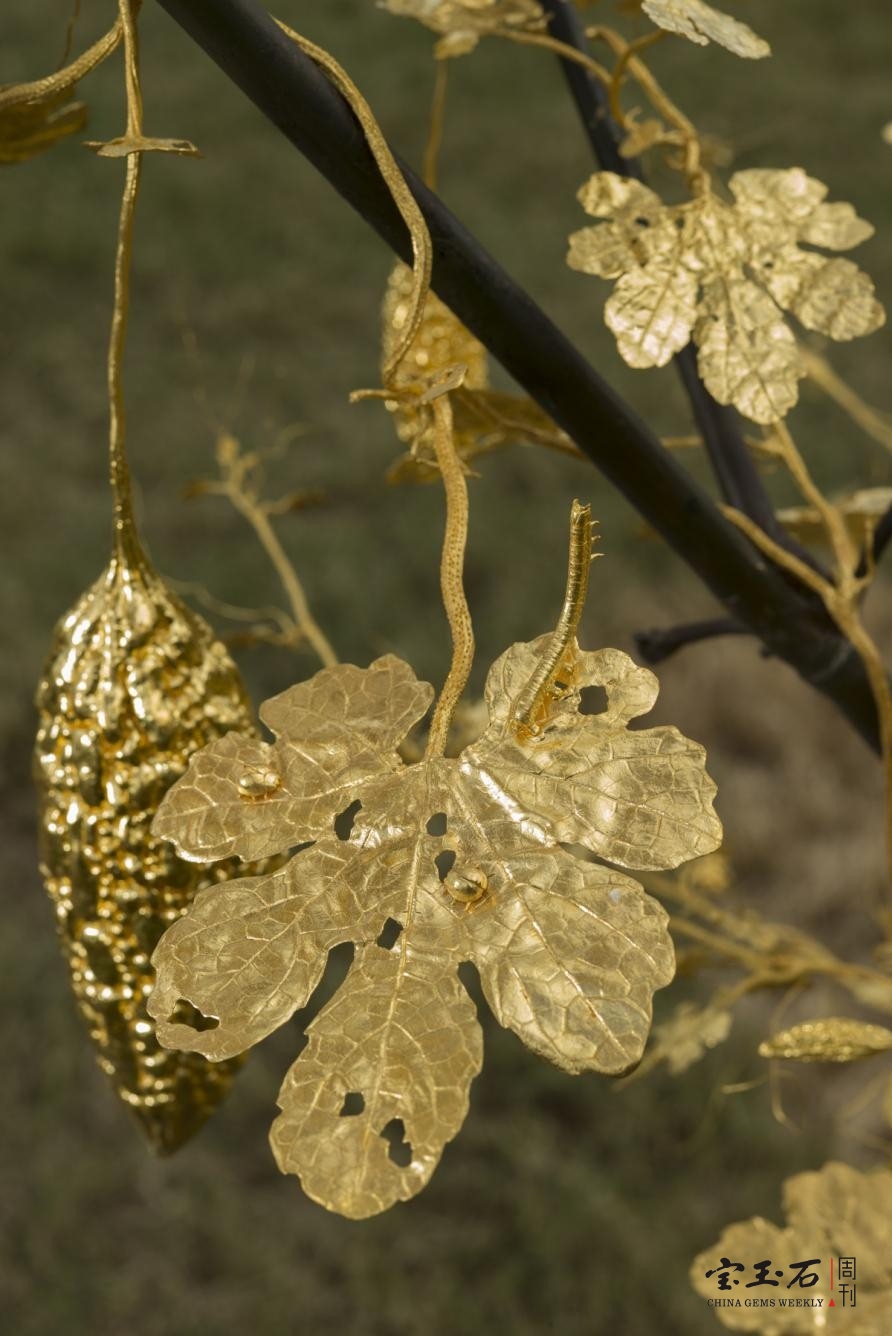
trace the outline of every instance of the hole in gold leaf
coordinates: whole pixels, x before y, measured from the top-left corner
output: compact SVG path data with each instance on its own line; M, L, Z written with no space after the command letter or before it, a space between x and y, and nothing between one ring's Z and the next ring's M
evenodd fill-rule
M606 688L601 685L589 685L581 689L580 698L579 713L587 715L596 715L606 712L608 701Z
M440 836L445 835L447 828L447 818L444 812L433 813L426 825L426 830L429 835L434 836Z
M435 857L434 861L441 883L451 870L456 860L456 853L452 850L443 850Z
M186 999L182 998L177 1002L169 1016L169 1022L185 1024L197 1032L212 1030L218 1027L220 1023L219 1018L206 1016L196 1007Z
M380 934L376 940L376 944L385 950L389 950L394 946L402 931L402 926L399 922L392 918L388 918L385 923Z
M339 1116L344 1117L352 1117L360 1115L364 1112L365 1106L365 1102L364 1097L361 1092L350 1091L345 1094L344 1101Z
M389 1121L381 1131L380 1136L389 1143L388 1155L392 1162L402 1168L408 1167L412 1161L412 1145L405 1140L405 1126L402 1119L394 1118Z
M333 825L337 838L346 842L350 837L356 817L362 805L360 800L356 800L335 817Z

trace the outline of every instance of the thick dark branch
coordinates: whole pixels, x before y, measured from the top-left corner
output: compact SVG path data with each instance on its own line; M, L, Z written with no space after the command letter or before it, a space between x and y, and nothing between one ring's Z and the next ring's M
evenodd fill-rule
M634 639L637 649L647 664L656 665L686 646L716 637L752 634L748 626L732 618L722 617L709 619L668 628L656 628L634 633Z
M675 364L688 397L718 485L725 501L749 516L766 532L786 546L789 540L776 519L773 506L764 488L741 431L736 414L713 399L699 377L694 349L690 344L675 359ZM637 158L625 158L619 150L623 135L610 113L606 91L598 79L576 62L561 58L561 65L582 123L601 169L643 181L643 171ZM585 33L573 0L540 0L548 15L551 33L562 42L583 52L587 50Z
M783 658L833 700L874 748L879 748L876 714L863 666L824 613L756 553L633 411L606 383L517 283L507 274L409 168L403 171L426 217L434 245L434 289L528 393L560 425L701 578L731 614L751 627L773 654ZM158 0L162 5L404 260L411 258L407 232L350 110L319 69L284 36L256 0Z
M892 506L883 515L877 524L872 537L871 554L871 561L873 565L878 565L887 547L892 539ZM868 568L868 561L865 553L860 563L856 573L860 576L866 575Z

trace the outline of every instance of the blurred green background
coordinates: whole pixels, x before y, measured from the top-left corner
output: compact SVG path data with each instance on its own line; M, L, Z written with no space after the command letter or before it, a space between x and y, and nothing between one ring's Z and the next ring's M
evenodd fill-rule
M104 367L121 168L69 143L0 177L0 456L2 655L0 662L4 931L0 940L3 1060L0 1290L5 1329L19 1336L196 1336L200 1333L448 1333L501 1328L512 1333L701 1333L719 1328L687 1283L689 1261L731 1218L779 1212L779 1180L835 1154L866 1163L871 1157L834 1119L839 1083L826 1100L800 1096L798 1136L771 1119L767 1086L724 1097L719 1087L763 1074L753 1048L766 1023L764 1007L741 1013L731 1042L677 1080L659 1073L621 1090L597 1077L571 1079L545 1066L492 1024L467 1124L419 1199L362 1225L329 1216L277 1173L265 1140L277 1089L296 1044L287 1027L258 1050L213 1123L170 1163L151 1160L94 1063L74 1010L36 868L34 800L28 772L35 719L31 699L56 619L97 575L109 556ZM321 487L326 503L279 526L319 617L342 657L360 663L392 650L439 683L449 658L436 582L442 500L437 488L389 489L382 478L398 447L388 418L375 404L347 405L350 390L377 383L378 304L390 263L385 248L150 0L142 21L147 131L195 140L203 160L150 160L139 214L127 378L131 452L143 531L159 568L238 604L277 601L276 579L243 522L218 499L181 500L190 480L212 473L214 433L225 426L250 448L268 448L294 423L305 431L270 467L270 490ZM838 950L867 951L882 877L879 774L874 761L827 704L744 639L706 644L664 665L658 716L707 744L740 894L775 917L805 924ZM733 147L735 167L803 165L879 228L857 256L888 300L892 285L892 151L879 136L892 114L892 32L886 0L750 3L732 6L774 44L774 60L756 65L676 40L659 47L652 64L695 122ZM440 186L447 201L659 431L686 433L690 422L672 372L634 373L623 367L600 320L607 286L565 269L565 236L584 221L573 195L593 167L559 72L549 55L488 41L452 71ZM517 448L485 460L473 488L468 584L480 650L474 687L496 653L551 626L562 596L567 510L573 495L592 502L607 559L594 567L584 641L629 648L634 630L713 613L710 597L588 465ZM281 16L334 53L365 92L395 147L417 163L423 147L431 85L430 34L361 0L282 0ZM828 488L892 482L889 458L807 386L791 424ZM7 4L0 19L0 84L36 77L57 65L70 5L59 0ZM888 332L834 351L834 363L868 400L891 407ZM313 659L263 647L241 656L256 701L314 670ZM91 106L90 138L111 138L124 124L119 65L113 60L80 89ZM113 5L85 3L76 49L109 25ZM888 642L888 590L877 591L872 619ZM681 993L658 998L661 1015Z

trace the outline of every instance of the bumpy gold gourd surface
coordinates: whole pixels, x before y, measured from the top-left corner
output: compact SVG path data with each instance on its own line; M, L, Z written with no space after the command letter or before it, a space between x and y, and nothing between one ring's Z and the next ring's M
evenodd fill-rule
M223 1097L242 1058L214 1064L194 1054L161 1049L144 1003L155 981L149 958L163 931L182 915L199 889L226 878L231 868L184 861L149 831L155 811L196 750L232 728L252 730L250 710L237 669L205 621L184 606L149 565L134 536L125 532L106 571L61 621L38 692L39 728L34 769L40 794L41 866L52 899L78 1005L98 1051L99 1061L156 1151L167 1154L192 1136Z

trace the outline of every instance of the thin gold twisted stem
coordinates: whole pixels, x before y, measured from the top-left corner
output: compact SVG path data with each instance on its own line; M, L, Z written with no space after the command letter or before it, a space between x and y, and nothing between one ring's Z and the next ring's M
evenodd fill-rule
M424 303L430 287L432 264L432 246L425 219L406 181L366 100L344 70L327 51L308 40L277 18L276 23L289 39L318 65L345 99L359 122L376 163L410 234L412 244L414 281L406 323L401 337L382 370L388 380L407 352L418 331L423 315Z
M451 666L435 708L425 759L444 755L454 711L463 693L472 667L475 647L473 627L464 589L463 572L469 515L468 489L464 472L454 446L452 412L449 395L445 393L433 399L431 404L434 422L434 449L443 480L446 499L446 520L440 570L442 596L452 637L453 650Z

